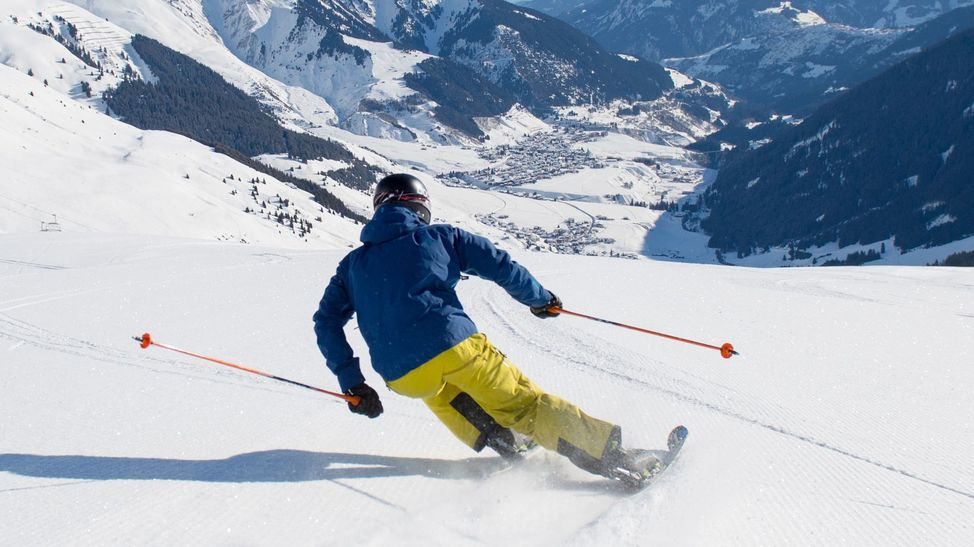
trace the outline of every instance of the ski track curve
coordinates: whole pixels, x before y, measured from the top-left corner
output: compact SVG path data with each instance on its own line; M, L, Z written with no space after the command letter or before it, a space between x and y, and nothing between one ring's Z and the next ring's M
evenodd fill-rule
M79 362L94 361L136 369L155 374L168 375L278 394L289 397L321 398L319 396L284 386L278 386L271 381L227 368L221 368L216 365L202 364L184 359L159 357L141 349L132 340L133 351L126 351L65 335L0 313L0 338L12 340L16 346L28 345L44 351L54 352L79 358Z
M39 269L50 270L62 270L67 269L63 266L62 266L32 262L7 259L0 259L0 263L17 266L21 266Z
M694 378L680 379L674 377L675 368L667 367L658 361L649 360L652 369L646 369L653 377L662 379L662 385L621 371L633 368L638 362L634 360L635 354L619 348L612 348L611 352L602 348L613 346L610 342L602 341L602 347L598 348L578 337L566 333L571 327L557 331L559 335L541 338L528 336L518 322L508 319L514 315L486 297L484 302L491 313L491 323L501 327L524 344L571 365L575 369L603 375L625 383L638 385L679 401L701 407L713 412L851 459L974 501L974 492L962 487L954 486L926 478L921 474L884 462L877 458L853 452L838 445L742 411L735 410L729 406L717 404L699 396L688 395L685 388L689 388L698 393L704 392L694 382ZM561 350L567 340L571 342L572 354ZM638 363L644 366L648 363L645 357L639 357ZM755 401L742 401L749 404Z

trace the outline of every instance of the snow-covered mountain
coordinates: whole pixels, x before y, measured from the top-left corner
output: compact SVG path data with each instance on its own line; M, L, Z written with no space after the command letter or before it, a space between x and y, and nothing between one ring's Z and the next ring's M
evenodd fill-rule
M849 82L836 81L835 72L844 72L847 65L858 66L857 61L889 46L905 31L893 30L858 29L829 23L813 12L797 10L785 2L781 6L753 12L751 24L746 35L732 42L718 47L700 56L666 60L667 64L696 77L719 81L731 92L753 103L793 112L800 111L838 91L848 87Z
M667 64L696 77L720 82L729 91L755 104L804 115L817 106L922 49L942 41L954 33L974 26L974 7L958 9L919 26L907 29L861 29L828 23L821 19L806 24L801 21L801 13L793 9L772 10L758 13L757 16L790 11L795 24L791 27L754 36L715 49L699 56L681 59L667 59Z
M857 263L879 259L894 248L906 251L961 241L974 235L974 186L970 175L974 169L974 76L974 29L970 29L893 67L818 110L799 125L782 130L761 146L732 154L704 198L712 211L702 225L712 234L711 245L741 257L774 249L778 258L788 249L788 258L810 262Z
M922 24L956 8L974 4L973 0L789 0L691 0L685 1L651 0L525 0L521 4L561 18L578 28L584 29L611 50L638 54L650 59L696 56L726 44L735 43L746 37L758 35L764 23L753 20L755 13L788 5L812 19L821 17L830 23L858 28L906 28Z
M336 125L354 133L429 143L460 142L485 136L478 120L520 116L525 108L544 115L552 106L622 101L645 102L660 98L664 91L673 89L672 80L660 66L631 57L621 57L608 53L588 37L552 18L498 1L397 2L292 0L141 0L134 5L100 0L76 0L79 9L58 1L59 9L87 10L99 18L117 23L128 32L146 35L216 70L222 77L270 107L281 120L309 129ZM689 111L714 102L711 96L702 103L687 103Z
M0 162L4 167L4 179L0 185L0 233L16 233L46 230L138 234L168 234L174 236L270 244L285 247L339 245L356 241L358 228L352 223L308 200L308 194L185 137L166 132L143 131L109 117L55 89L60 85L83 97L79 83L91 70L65 52L65 64L33 62L62 54L39 40L30 51L38 59L22 59L31 64L34 77L0 64L0 106L4 120L0 127Z
M370 215L369 188L360 186L362 164L380 171L416 169L426 178L437 201L436 218L468 225L511 246L575 253L641 255L645 234L662 212L646 206L672 200L692 191L707 172L684 151L664 143L686 144L713 130L729 100L714 86L673 73L680 84L659 100L553 108L553 118L545 123L519 106L504 116L476 119L487 143L483 146L433 145L428 139L400 140L353 134L323 121L338 119L326 101L305 90L279 82L250 67L228 51L215 31L206 31L205 14L182 3L145 2L126 10L114 3L84 2L98 15L73 4L52 0L39 3L24 1L6 5L11 13L0 15L0 59L11 76L4 79L3 96L20 115L5 117L3 161L14 175L0 180L0 194L6 198L2 231L33 231L52 224L68 230L161 234L315 247L351 244L357 239L354 219ZM144 128L175 131L220 149L223 153L159 131L140 131L105 115L109 103L119 114ZM167 39L188 55L183 55L150 38L137 39L123 25ZM100 213L97 204L107 196L131 214ZM92 167L79 173L70 150L83 150ZM78 109L88 115L69 124L59 117ZM152 99L141 112L131 110L142 93ZM149 185L153 199L142 200L135 184ZM163 145L173 139L197 151L191 154L175 153L184 145ZM22 135L30 135L31 153L20 153ZM257 154L262 146L279 146L283 133L285 149ZM226 202L227 207L199 209L198 199L208 204ZM517 149L522 157L517 163L500 150ZM67 199L81 187L90 189L78 200ZM232 106L233 116L211 118ZM438 176L464 188L441 185ZM331 160L319 151L337 149ZM358 177L351 182L341 175L347 171ZM261 101L253 104L240 90ZM152 51L144 60L138 51Z
M974 4L973 0L892 0L885 2L879 2L872 0L794 0L793 4L813 10L834 22L862 28L902 28L915 26L931 20L957 8Z
M436 218L466 224L509 247L572 253L716 262L702 235L673 228L668 210L705 190L715 174L700 165L700 157L680 148L716 130L731 101L717 86L668 70L672 88L656 100L619 100L549 107L543 120L519 105L501 116L474 117L472 122L483 135L480 141L459 137L455 130L432 127L395 136L386 131L349 131L339 126L340 112L319 95L261 73L228 49L222 31L209 24L212 13L225 4L146 0L125 10L116 3L87 0L74 4L52 0L37 3L19 0L0 24L0 48L5 64L29 79L14 78L6 94L45 123L38 125L10 124L9 135L36 132L39 156L57 156L57 149L47 145L62 127L55 114L22 98L32 85L48 80L47 89L67 104L80 104L99 117L111 101L127 97L116 113L147 129L163 129L188 135L225 153L194 155L180 180L198 170L222 185L239 179L276 181L290 190L268 196L252 184L227 190L235 204L212 230L211 219L185 214L186 226L176 231L226 240L236 217L257 219L295 244L332 246L339 241L354 241L355 222L370 215L368 185L382 171L414 169L428 181L438 204ZM46 184L40 195L13 179L4 182L3 193L18 203L9 230L30 229L45 222L77 210L51 197L66 194L66 167L53 163L38 172ZM93 132L94 137L120 154L100 153L109 171L117 161L127 170L132 145L115 130ZM383 45L388 56L425 55L424 60L460 64L438 55L342 34L342 44ZM371 4L354 3L356 20L371 22L367 28L348 23L348 32L393 32L386 16L361 19ZM420 127L424 115L439 116L441 106L430 100L413 118L396 118L386 112L387 126ZM371 80L376 93L407 93L409 76L392 70L403 77ZM298 3L251 3L271 11L247 15L249 21L272 21L274 9L294 17ZM305 237L332 219L342 225L338 239ZM175 210L194 210L193 196L176 192L156 203L180 201ZM922 264L942 259L952 250L946 248L923 255L912 254L905 259ZM166 223L146 223L138 232L167 234ZM160 190L178 190L165 184L167 170L159 169L155 182ZM143 112L129 110L142 96L153 97ZM193 108L178 109L177 124L166 111L192 100ZM154 165L165 164L166 149L152 151ZM206 171L209 163L227 165L226 174ZM145 59L134 44L154 44ZM138 200L138 194L112 192L124 200ZM231 105L235 115L210 119ZM134 39L132 29L160 39ZM108 129L119 122L107 119L99 124ZM134 207L152 209L153 203L138 202ZM151 171L141 171L138 178L152 178ZM892 254L886 260L897 263L903 258ZM235 239L267 241L252 235ZM450 82L444 77L419 83ZM99 99L108 90L109 103Z
M418 50L406 51L394 48L390 38L373 25L371 6L360 3L347 4L288 1L264 1L214 0L203 3L208 19L230 51L244 62L278 79L307 90L324 99L334 110L334 119L312 119L314 123L333 124L364 134L409 140L431 128L434 104L406 85L405 76L419 70L417 65L434 57ZM501 114L513 105L507 100L487 112L491 115ZM484 94L491 99L491 89Z
M583 28L610 50L642 56L647 59L661 60L666 58L698 55L727 44L735 43L744 38L792 28L797 22L804 25L821 23L820 17L806 9L790 10L775 9L793 3L774 0L706 0L683 2L656 0L649 2L638 0L592 0L582 6L560 13L560 17L578 28Z
M603 50L596 42L556 19L494 0L393 1L383 2L367 1L347 2L311 0L272 1L212 0L204 3L206 14L229 48L242 60L284 82L303 87L326 99L335 109L341 126L358 132L408 139L418 132L429 131L430 117L474 136L483 136L471 118L499 116L511 109L515 101L531 109L617 99L654 100L673 85L661 66L634 58L624 59Z
M585 28L609 49L656 59L695 77L717 82L739 97L757 106L803 115L822 102L878 73L881 69L901 60L904 51L916 51L946 38L940 35L925 41L917 39L930 33L914 31L924 25L953 25L953 32L974 24L973 10L949 11L973 3L965 0L950 2L863 2L751 0L739 1L674 2L592 1L572 10L562 11L560 16L580 28ZM910 48L895 45L901 40L911 41ZM537 7L552 9L550 3Z

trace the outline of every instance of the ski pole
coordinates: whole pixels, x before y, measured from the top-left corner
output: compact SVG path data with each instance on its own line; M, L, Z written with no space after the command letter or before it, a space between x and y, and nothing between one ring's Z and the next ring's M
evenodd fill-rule
M633 330L639 332L650 334L673 340L695 345L702 347L719 351L723 358L729 358L735 355L740 355L734 349L732 344L728 342L720 346L717 346L696 341L663 333L647 329L621 323L584 314L568 310L555 306L548 309L552 312L559 313L563 313Z
M172 351L230 367L240 370L305 388L342 399L354 406L358 405L361 399L359 396L352 396L326 390L301 383L237 364L195 353L157 342L152 339L149 333L145 333L140 337L136 336L132 338L139 342L141 347L145 349L151 346L155 346Z

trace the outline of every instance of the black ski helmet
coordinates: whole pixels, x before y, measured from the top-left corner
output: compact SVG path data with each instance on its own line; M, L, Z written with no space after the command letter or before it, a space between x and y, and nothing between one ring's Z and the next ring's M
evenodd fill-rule
M376 186L373 198L373 205L376 210L383 205L393 203L404 206L415 212L425 224L429 224L431 220L430 200L428 192L424 184L415 176L408 174L392 174L381 179Z

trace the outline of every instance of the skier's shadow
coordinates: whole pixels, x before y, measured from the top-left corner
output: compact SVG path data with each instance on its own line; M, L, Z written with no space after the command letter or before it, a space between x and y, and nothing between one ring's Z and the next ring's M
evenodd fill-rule
M421 476L445 479L473 479L482 478L504 467L505 463L499 458L473 458L451 460L292 450L271 450L241 454L224 459L204 460L67 455L0 454L0 471L31 477L89 480L172 480L229 483L297 482L404 476Z

